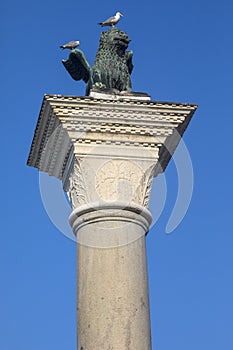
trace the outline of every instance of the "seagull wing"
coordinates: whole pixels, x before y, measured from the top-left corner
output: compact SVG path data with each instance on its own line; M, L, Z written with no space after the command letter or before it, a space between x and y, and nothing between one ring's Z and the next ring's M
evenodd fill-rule
M91 71L91 68L85 57L84 53L80 50L76 50L75 52L71 52L69 56L68 60L62 60L62 62L66 69L74 80L78 81L79 80L83 80L86 84L89 80Z
M106 20L102 23L111 23L115 21L116 20L115 16L111 16L113 17L110 17Z
M115 16L111 16L113 17L110 17L104 21L99 23L100 25L105 26L103 25L108 25L112 23L115 23L116 21L116 20Z
M79 47L79 41L71 41L65 44L60 46L60 48L65 49L73 49L77 47L78 45Z
M66 44L64 46L68 48L77 47L78 45L79 44L75 41L71 41Z

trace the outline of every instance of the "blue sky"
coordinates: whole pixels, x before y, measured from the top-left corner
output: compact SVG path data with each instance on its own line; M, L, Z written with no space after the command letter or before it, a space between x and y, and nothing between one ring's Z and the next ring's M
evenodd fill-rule
M70 40L77 39L81 41L81 47L90 63L93 64L101 30L96 23L120 10L124 15L118 26L127 32L132 41L129 46L134 52L133 90L148 92L153 100L197 103L199 107L183 138L191 156L194 172L194 192L188 212L179 227L170 234L164 233L177 196L177 171L172 160L166 171L167 195L164 209L158 221L151 230L147 238L153 350L206 350L233 349L233 271L232 178L233 172L232 157L233 117L232 112L233 82L233 23L232 19L233 3L229 0L216 1L212 0L140 1L91 1L87 2L51 0L36 2L21 0L1 4L1 127L2 176L1 201L0 272L1 280L0 319L0 350L55 350L76 349L76 250L75 243L60 233L47 216L40 197L38 173L35 169L27 167L26 162L44 93L71 95L84 95L85 84L71 80L60 61L67 54L60 51L59 46Z

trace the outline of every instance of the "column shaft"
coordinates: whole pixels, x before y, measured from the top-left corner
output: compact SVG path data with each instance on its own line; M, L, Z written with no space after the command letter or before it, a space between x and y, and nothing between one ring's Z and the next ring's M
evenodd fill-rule
M111 349L122 350L151 350L151 345L148 289L145 234L149 225L150 219L149 211L142 209L143 213L136 213L135 208L119 209L91 211L82 215L79 208L78 213L73 214L77 219L72 223L78 239L77 300L78 350L107 350ZM109 240L103 239L109 236Z

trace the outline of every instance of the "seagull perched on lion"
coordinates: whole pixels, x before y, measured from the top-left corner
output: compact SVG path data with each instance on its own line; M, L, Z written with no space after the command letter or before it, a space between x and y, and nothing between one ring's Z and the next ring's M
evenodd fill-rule
M65 44L60 46L60 48L64 50L64 49L68 49L72 50L76 48L80 45L80 42L78 41L71 41Z
M116 15L109 18L102 22L98 23L100 25L103 27L106 26L110 26L114 27L119 21L121 16L124 16L119 12L117 12Z

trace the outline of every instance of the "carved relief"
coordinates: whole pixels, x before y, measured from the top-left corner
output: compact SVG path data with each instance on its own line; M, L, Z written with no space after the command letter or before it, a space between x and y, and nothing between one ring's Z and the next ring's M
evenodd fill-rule
M95 201L122 201L133 202L141 205L147 207L149 202L149 198L153 179L153 165L145 170L139 164L134 161L124 160L118 160L114 159L106 161L100 165L96 171L89 161L84 159L82 161L75 159L70 168L71 168L67 185L66 184L67 193L73 209L79 206Z
M150 195L151 190L154 177L154 165L152 165L146 172L142 181L144 183L146 183L145 190L143 197L143 205L144 207L148 207L149 203Z
M147 190L147 187L151 187L151 185L148 181L149 176L151 172L145 171L137 164L133 161L123 160L110 160L105 163L99 169L96 174L96 190L101 200L110 201L122 200L131 201L139 204L144 205L144 200L147 204L148 201L144 199L145 194L149 197L149 190Z
M73 209L80 205L88 203L87 187L84 180L81 169L80 162L76 159L73 164L72 169L69 176L69 188L67 192L71 205Z

